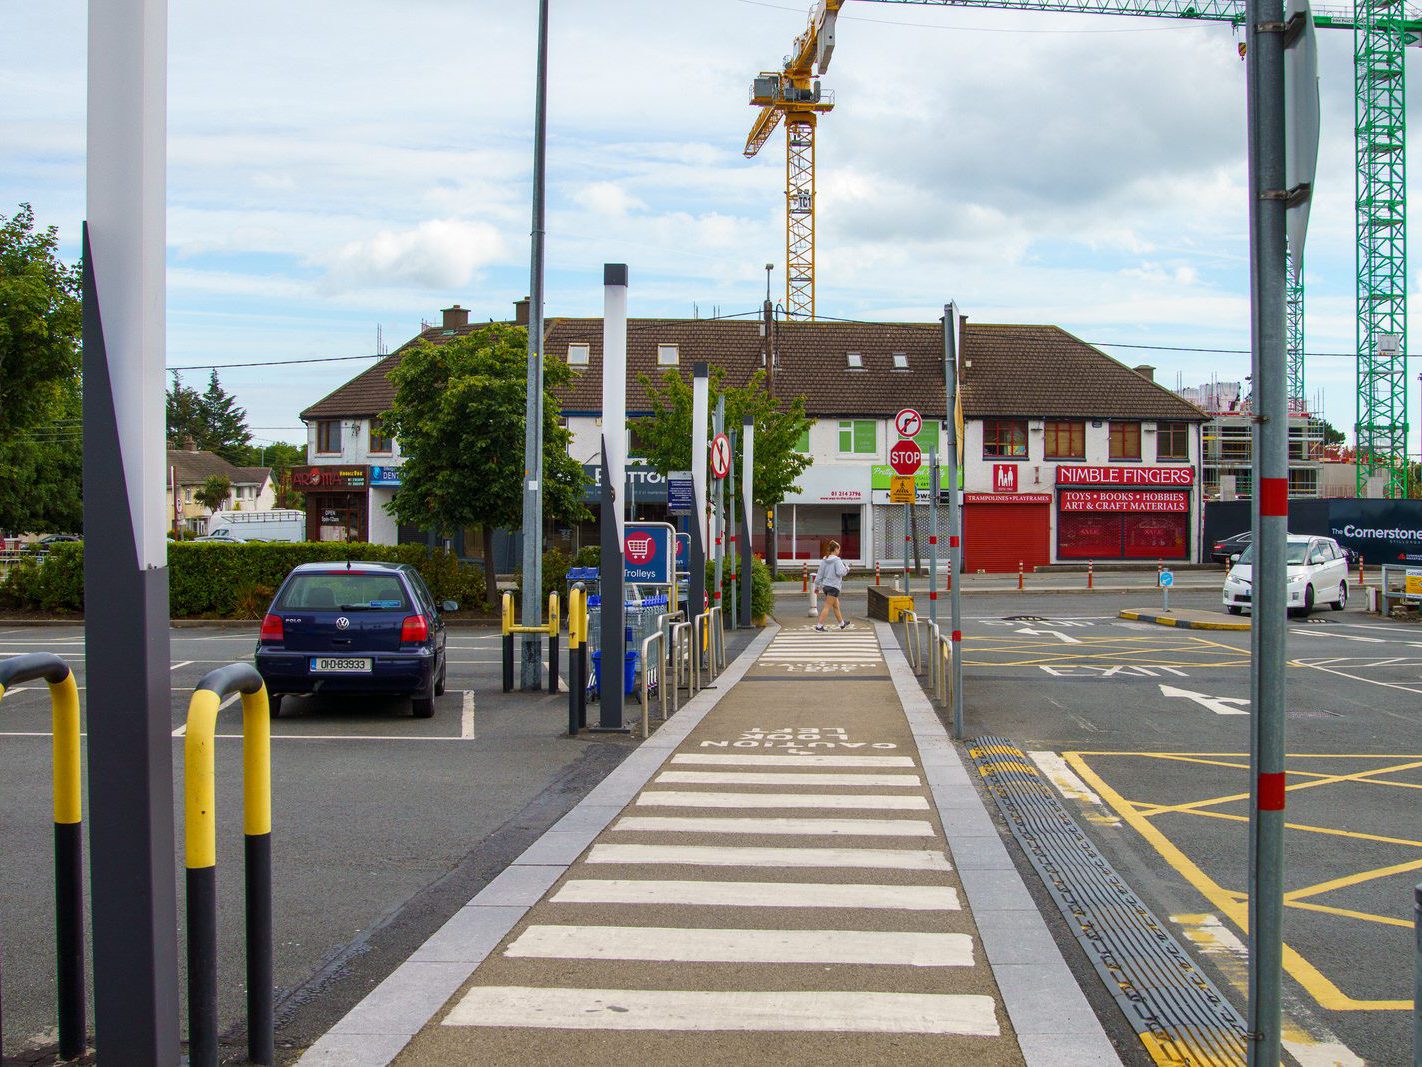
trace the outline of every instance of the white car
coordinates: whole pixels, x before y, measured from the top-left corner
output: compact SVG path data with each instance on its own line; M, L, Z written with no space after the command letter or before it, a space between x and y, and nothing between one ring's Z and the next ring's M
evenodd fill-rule
M1307 616L1318 604L1327 603L1335 610L1344 610L1348 597L1348 565L1346 552L1330 537L1289 534L1287 538L1287 606L1289 611ZM1223 603L1231 614L1239 614L1252 605L1252 563L1255 547L1251 544L1238 556L1226 576L1223 592Z

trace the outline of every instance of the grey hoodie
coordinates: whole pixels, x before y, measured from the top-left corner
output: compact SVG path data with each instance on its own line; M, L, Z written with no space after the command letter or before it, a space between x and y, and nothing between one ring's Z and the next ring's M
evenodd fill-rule
M816 587L822 589L827 586L836 588L840 587L842 581L849 573L849 566L838 555L831 555L821 559L815 580Z

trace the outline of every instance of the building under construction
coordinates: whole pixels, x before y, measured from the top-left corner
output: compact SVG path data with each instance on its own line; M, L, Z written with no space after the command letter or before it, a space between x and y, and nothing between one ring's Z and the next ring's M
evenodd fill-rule
M1249 499L1252 495L1253 415L1249 399L1243 395L1242 382L1215 382L1178 390L1179 395L1203 408L1211 418L1202 425L1202 488L1206 500ZM1288 435L1289 493L1290 498L1316 498L1324 495L1324 420L1291 404Z

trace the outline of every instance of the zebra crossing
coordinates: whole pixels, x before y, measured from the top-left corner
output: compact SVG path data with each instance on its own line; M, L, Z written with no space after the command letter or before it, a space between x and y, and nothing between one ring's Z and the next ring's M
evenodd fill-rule
M410 1062L435 1062L439 1055L494 1056L513 1032L529 1062L587 1053L577 1040L593 1040L599 1063L667 1054L646 1035L740 1034L743 1060L776 1059L776 1043L798 1034L792 1061L863 1062L876 1056L872 1035L896 1035L895 1050L912 1061L969 1055L994 1065L1023 1063L962 893L911 736L896 703L882 702L889 712L847 724L844 712L793 686L767 711L766 687L737 687L667 759L484 963L438 1023L420 1035L428 1052ZM870 672L885 666L873 632L803 630L783 631L773 638L746 680L835 662ZM778 750L725 747L735 745L781 745ZM810 736L837 752L808 748Z

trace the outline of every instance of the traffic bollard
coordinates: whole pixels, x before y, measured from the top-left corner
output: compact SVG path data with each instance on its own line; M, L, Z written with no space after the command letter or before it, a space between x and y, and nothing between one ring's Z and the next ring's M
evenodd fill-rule
M220 703L229 695L241 692L243 709L243 814L245 869L246 967L248 1061L260 1065L274 1065L274 997L272 894L270 717L268 695L260 674L250 664L236 663L212 670L199 681L189 705L184 744L185 839L188 948L189 1063L194 1067L216 1067L218 1061L215 730Z
M1364 558L1360 553L1358 560L1358 583L1361 591L1365 583L1364 562Z
M504 692L511 692L514 687L514 641L513 634L514 616L513 593L505 592L502 598L501 620L503 672L502 683Z
M1093 589L1094 585L1094 560L1088 560L1087 581L1087 589Z
M1018 569L1018 582L1017 587L1020 592L1024 589L1024 561L1019 560Z
M80 737L80 713L78 693L72 672L60 658L48 653L22 654L0 661L0 697L17 683L42 679L49 685L51 700L53 808L54 829L57 1016L60 1056L67 1061L84 1054L87 1042L86 1005ZM0 1048L3 1048L3 1020L0 1016Z
M580 629L583 616L582 609L586 594L584 584L579 581L570 590L568 596L568 688L569 692L568 731L570 737L577 736L580 726L579 705L580 695L583 689L579 675L579 664L582 639Z
M559 666L558 661L560 625L559 596L555 590L549 594L548 611L549 652L548 665L549 676L548 691L553 694L559 692Z
M1413 1067L1422 1067L1422 883L1414 888L1414 928L1415 950L1413 1015Z
M875 566L875 584L877 588L881 583L881 566L880 562L876 561Z
M809 589L809 571L808 562L805 562L802 566L802 592L807 592Z

